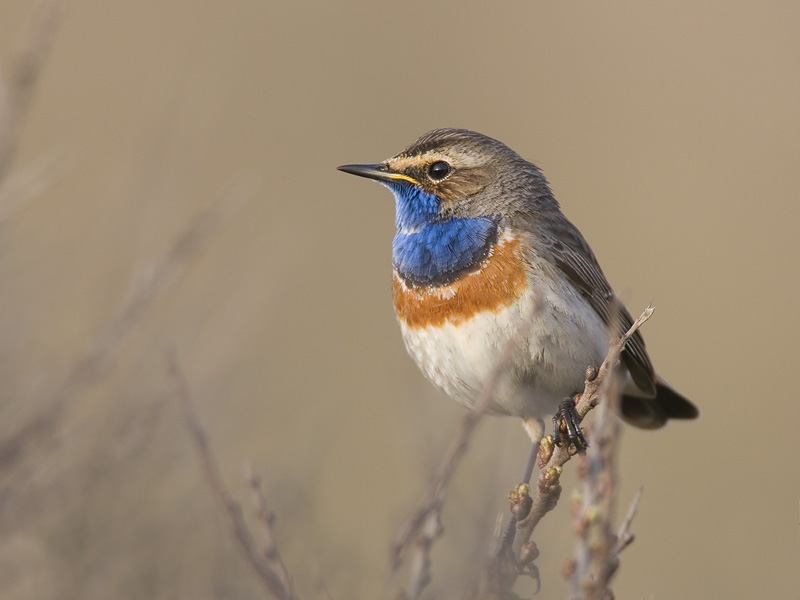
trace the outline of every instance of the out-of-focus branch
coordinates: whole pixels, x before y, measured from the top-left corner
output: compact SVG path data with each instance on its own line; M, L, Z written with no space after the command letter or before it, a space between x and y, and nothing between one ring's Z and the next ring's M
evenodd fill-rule
M253 493L253 501L257 518L261 526L263 541L262 555L272 570L280 580L283 589L292 591L292 582L288 572L282 560L275 541L273 529L276 518L275 514L268 508L261 486L261 478L249 467L246 476Z
M62 382L56 386L52 397L43 402L43 408L33 418L7 437L0 440L0 468L8 468L13 461L24 453L25 448L52 430L53 425L58 422L66 403L74 397L81 385L98 379L112 362L120 345L141 321L146 312L163 292L178 280L220 221L216 207L211 207L196 217L176 238L166 254L151 271L145 280L134 286L117 314L109 320Z
M175 353L171 352L169 358L169 368L176 385L189 432L200 457L207 482L229 516L232 530L248 562L268 592L280 600L296 600L290 576L283 563L274 540L272 529L274 517L267 507L257 478L250 476L250 484L255 494L257 517L262 526L262 532L264 539L264 548L261 552L246 523L240 506L232 497L225 484L196 410L191 392Z
M35 199L40 197L64 177L69 170L67 163L64 156L50 156L38 158L24 167L8 173L4 181L0 182L0 227L9 221Z
M635 537L631 530L632 521L636 514L643 491L640 487L631 503L627 514L616 536L616 542L613 549L614 554L618 555L629 545L634 541Z
M530 541L533 531L543 516L555 507L561 495L560 477L563 467L577 451L573 444L555 446L550 435L542 440L539 458L540 473L535 486L520 485L511 497L512 509L517 518L515 536L512 546L501 546L487 569L484 586L484 598L517 598L511 590L519 574L527 574L538 578L538 572L532 562L538 554L535 544ZM628 340L653 314L655 308L648 306L625 334L615 342L610 344L608 354L599 369L592 367L587 369L584 391L576 401L576 411L582 419L599 403L604 393L604 387L614 380L614 372L619 362L620 354ZM601 441L593 439L593 445L602 446ZM612 414L608 420L616 421ZM594 447L591 453L597 453Z
M11 176L9 170L18 146L23 122L32 102L35 89L40 77L62 13L63 0L49 0L39 8L38 14L27 27L6 69L0 68L0 226L32 198L40 194L62 176L64 169L60 161L40 159L21 173Z
M9 67L7 75L0 74L0 181L2 181L13 158L18 144L19 130L29 107L61 14L62 0L51 0L42 7L36 19L32 22L17 49Z
M15 431L0 440L0 469L9 468L14 461L24 454L25 449L51 431L59 419L67 401L74 396L80 386L96 379L113 359L114 352L161 292L179 277L208 234L212 225L218 225L218 211L209 209L194 219L184 231L179 234L165 256L152 270L148 279L134 287L116 315L110 319L64 379L55 386L52 395L44 401L42 410ZM23 192L29 193L57 178L59 173L53 166L45 163L15 179L6 177L17 147L21 125L28 110L62 11L63 0L50 0L43 5L37 17L29 27L6 72L0 72L0 203L0 224L24 202Z

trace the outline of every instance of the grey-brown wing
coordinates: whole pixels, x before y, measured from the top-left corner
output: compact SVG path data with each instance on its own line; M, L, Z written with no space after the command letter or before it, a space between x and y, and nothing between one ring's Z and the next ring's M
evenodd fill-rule
M549 245L555 263L563 272L579 293L584 296L606 324L610 324L612 311L616 310L620 334L625 332L633 325L633 319L621 302L617 301L614 292L603 273L592 251L581 234L567 219L563 218L558 227L559 237L551 240ZM646 350L643 338L638 330L628 342L622 356L622 360L636 385L646 394L656 396L656 379L654 369Z

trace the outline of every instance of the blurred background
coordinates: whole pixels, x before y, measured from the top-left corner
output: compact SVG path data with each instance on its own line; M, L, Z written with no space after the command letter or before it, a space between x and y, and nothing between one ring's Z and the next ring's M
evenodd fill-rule
M242 2L65 2L0 191L0 592L2 598L258 598L265 593L243 559L186 430L167 355L176 352L228 487L250 520L250 491L241 474L246 464L262 477L281 551L302 598L320 598L322 581L333 598L383 598L396 582L388 578L388 544L400 523L419 504L464 410L430 388L406 355L392 311L390 261L394 206L387 190L335 171L338 164L384 160L435 126L467 127L494 136L542 167L565 211L590 241L610 281L635 315L652 299L658 310L643 330L654 362L666 379L702 407L702 419L652 432L625 430L621 451L620 519L639 486L645 493L613 588L619 598L798 597L800 446L795 371L800 346L798 221L800 217L800 5L795 2L496 2L314 3ZM457 597L469 584L525 460L527 440L517 420L496 418L484 420L449 491L428 597ZM536 532L544 598L565 597L569 588L559 572L574 543L567 500L562 502ZM41 7L26 0L0 2L0 62L6 81ZM576 483L571 472L565 481L565 500Z

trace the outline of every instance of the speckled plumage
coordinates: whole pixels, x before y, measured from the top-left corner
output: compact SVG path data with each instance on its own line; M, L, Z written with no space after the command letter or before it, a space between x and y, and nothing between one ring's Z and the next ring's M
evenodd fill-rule
M529 433L541 431L541 422L554 414L561 400L581 390L586 366L598 366L606 355L613 292L586 241L562 213L541 171L498 141L468 130L442 129L430 131L394 157L376 165L344 165L341 170L377 180L390 189L395 197L397 231L393 245L394 303L406 348L429 381L464 405L474 408L486 379L500 359L506 344L520 331L525 336L494 393L492 411L524 418ZM660 427L670 418L695 418L698 410L656 376L638 331L623 352L622 363L629 376L621 407L623 419L644 428ZM618 318L620 329L627 329L633 320L623 307Z

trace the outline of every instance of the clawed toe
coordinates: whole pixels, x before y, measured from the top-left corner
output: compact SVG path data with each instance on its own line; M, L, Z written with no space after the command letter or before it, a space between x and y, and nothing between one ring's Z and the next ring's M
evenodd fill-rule
M578 415L574 399L570 397L566 397L560 404L558 410L553 418L553 440L556 445L562 446L564 442L571 443L575 445L579 452L585 451L589 445L580 427L581 417Z

